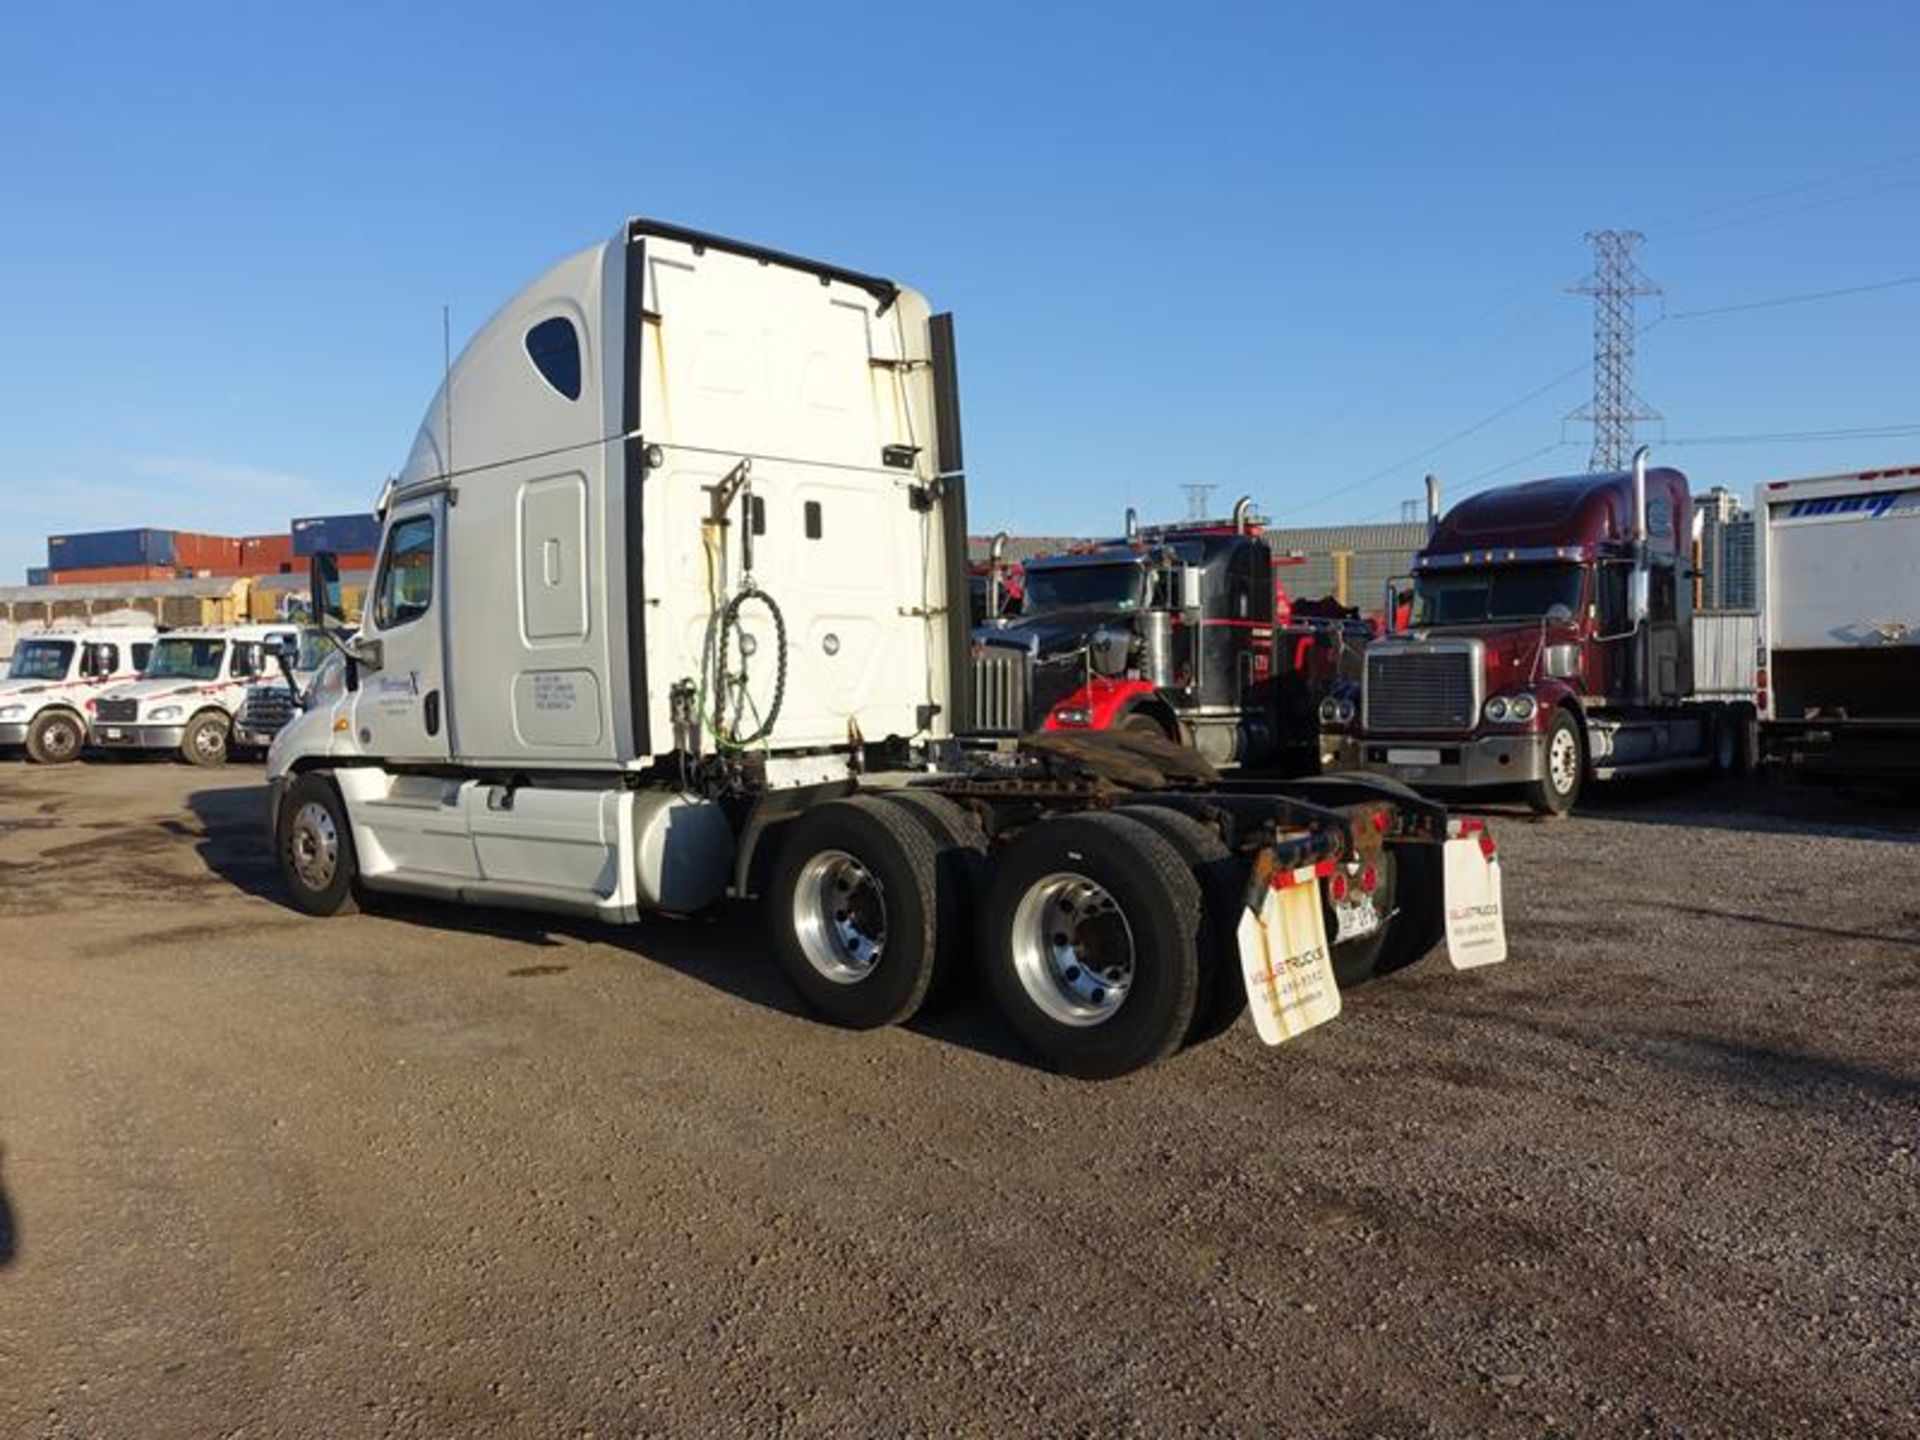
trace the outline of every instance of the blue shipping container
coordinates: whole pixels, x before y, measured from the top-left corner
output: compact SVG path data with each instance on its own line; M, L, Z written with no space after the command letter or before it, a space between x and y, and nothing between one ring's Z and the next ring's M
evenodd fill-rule
M380 524L373 515L351 514L335 516L295 518L291 525L295 556L307 557L321 550L344 555L378 550L381 536Z
M26 573L26 583L30 586L44 586L50 584L50 570L45 567L29 567Z
M52 536L48 538L48 568L52 570L89 569L130 566L170 566L178 563L174 531L142 528Z

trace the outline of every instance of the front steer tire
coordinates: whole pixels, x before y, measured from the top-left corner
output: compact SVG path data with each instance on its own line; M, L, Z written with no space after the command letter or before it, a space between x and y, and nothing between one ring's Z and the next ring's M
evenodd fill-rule
M1581 790L1586 766L1586 755L1579 724L1571 712L1563 708L1556 711L1546 733L1542 778L1528 784L1526 792L1527 802L1535 812L1546 817L1562 817L1573 811Z
M275 819L275 858L293 906L307 914L322 917L353 913L357 910L358 867L350 823L337 787L323 774L303 774L290 779Z
M181 756L190 764L201 767L213 767L226 764L228 757L231 720L222 712L202 712L191 719L183 732L180 749Z
M54 709L42 712L30 725L26 742L27 755L32 762L44 765L56 765L70 763L79 757L86 741L86 729L79 717L71 711Z
M820 804L793 822L782 839L766 901L769 936L780 967L808 1007L823 1018L854 1030L900 1024L913 1017L924 1003L938 970L938 855L922 819L907 807L864 796Z
M1135 819L1110 813L1070 815L1043 820L1011 843L1000 857L981 923L981 958L995 1003L1021 1039L1054 1070L1083 1079L1108 1079L1147 1067L1175 1051L1189 1032L1198 996L1202 892L1189 863L1162 835Z

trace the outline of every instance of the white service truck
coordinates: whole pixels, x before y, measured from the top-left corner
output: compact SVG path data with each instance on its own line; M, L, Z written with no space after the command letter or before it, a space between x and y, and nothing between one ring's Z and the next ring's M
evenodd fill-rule
M869 275L658 222L638 220L551 270L492 316L451 367L401 474L382 495L383 548L360 624L336 625L330 556L314 557L312 607L348 656L275 739L268 758L273 845L294 904L313 914L336 914L370 891L552 910L621 923L746 898L763 907L775 956L806 1003L831 1021L861 1028L905 1021L945 976L977 968L1015 1030L1051 1065L1085 1078L1124 1074L1225 1027L1247 1008L1275 1043L1337 1014L1340 984L1410 963L1446 937L1456 966L1504 957L1498 866L1490 836L1390 782L1336 777L1278 784L1220 779L1199 756L1132 734L977 743L955 734L971 675L965 495L951 321L910 288Z
M190 763L209 767L227 760L233 718L255 680L271 672L283 650L297 643L298 627L290 625L237 625L180 628L159 637L149 662L136 681L116 686L99 696L92 707L91 743L99 748L174 751Z
M1919 466L1770 482L1758 488L1755 500L1755 555L1760 644L1755 671L1763 757L1804 776L1856 783L1920 779L1920 470Z
M0 750L23 749L30 760L43 764L67 763L79 757L87 739L90 713L95 700L107 687L134 679L146 664L157 637L153 628L130 625L106 627L55 627L20 637L0 689Z

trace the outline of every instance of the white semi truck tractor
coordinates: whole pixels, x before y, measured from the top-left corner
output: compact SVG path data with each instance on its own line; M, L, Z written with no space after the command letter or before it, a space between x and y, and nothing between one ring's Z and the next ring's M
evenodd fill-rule
M67 626L51 628L22 637L0 682L0 752L21 748L35 764L61 764L80 757L87 740L90 714L97 698L110 687L134 680L147 663L157 637L152 625L129 624L114 626Z
M666 224L638 220L551 270L502 308L466 346L431 405L403 471L380 498L383 548L358 628L336 621L330 556L314 556L312 602L347 659L322 671L308 707L278 732L268 756L273 844L294 904L327 915L382 892L547 910L623 923L737 900L761 907L777 960L808 1005L830 1021L863 1028L906 1021L945 980L976 970L1015 1030L1053 1067L1092 1079L1132 1071L1226 1027L1250 1006L1262 1037L1276 1043L1338 1014L1341 986L1411 963L1445 939L1457 967L1504 958L1498 860L1487 833L1385 779L1226 780L1173 744L1135 735L978 740L957 733L971 673L964 481L951 319L893 281Z

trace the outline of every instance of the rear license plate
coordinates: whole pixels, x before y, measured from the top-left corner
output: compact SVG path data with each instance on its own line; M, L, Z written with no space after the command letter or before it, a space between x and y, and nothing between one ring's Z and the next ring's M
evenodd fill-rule
M1444 885L1445 931L1450 961L1455 968L1470 968L1504 961L1507 954L1499 858L1484 853L1477 835L1447 840L1444 849Z
M1275 1046L1339 1015L1342 1002L1331 965L1317 882L1268 891L1258 914L1243 908L1237 938L1246 987L1257 1031L1265 1043Z
M1335 942L1340 943L1360 938L1377 931L1383 923L1372 894L1350 894L1347 899L1335 902L1333 907L1336 921Z
M1387 752L1387 759L1389 764L1430 766L1441 764L1441 752L1436 749L1390 748Z

